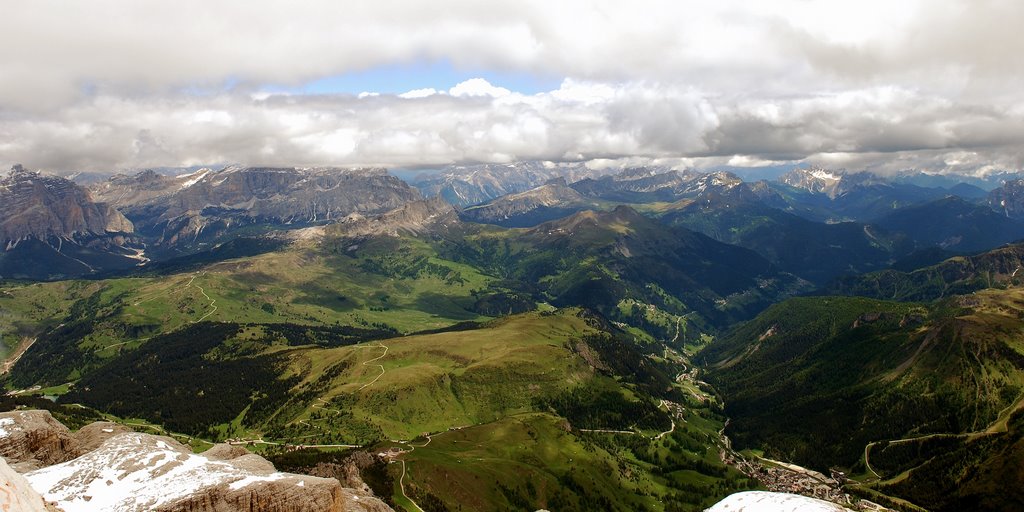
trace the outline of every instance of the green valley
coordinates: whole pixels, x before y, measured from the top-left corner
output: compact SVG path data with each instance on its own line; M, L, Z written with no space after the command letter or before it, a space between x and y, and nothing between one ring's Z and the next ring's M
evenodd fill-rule
M991 289L932 303L900 303L861 298L823 297L792 299L772 307L700 354L709 365L709 377L723 395L731 421L728 432L738 447L764 449L771 457L789 460L821 470L837 467L858 476L860 482L846 488L875 500L879 492L933 509L953 510L982 498L970 491L996 485L1012 477L1002 471L1022 463L1021 452L1013 447L1019 438L1020 409L1024 404L1024 322L1024 291L1016 289ZM1008 488L1009 497L1021 498Z
M725 464L719 456L725 419L711 394L681 376L688 368L683 351L705 344L723 320L764 302L757 279L772 268L762 261L721 281L697 252L709 249L737 260L748 255L698 235L662 230L650 219L619 210L606 216L583 215L571 228L588 242L553 235L560 227L544 226L543 230L498 230L458 224L430 235L369 236L328 229L322 238L302 239L272 252L194 266L183 273L33 284L6 283L0 296L3 330L34 341L6 378L8 386L55 394L61 412L84 408L139 428L172 431L195 446L232 438L273 457L286 456L285 447L311 447L326 459L342 449L392 453L385 475L399 484L385 496L404 508L500 510L552 507L562 510L623 509L700 510L734 490L756 487L757 482ZM650 266L667 253L662 243L677 251L672 262L692 271ZM477 481L484 494L471 500L458 486ZM609 260L604 249L618 246L620 251ZM740 304L723 308L716 296Z

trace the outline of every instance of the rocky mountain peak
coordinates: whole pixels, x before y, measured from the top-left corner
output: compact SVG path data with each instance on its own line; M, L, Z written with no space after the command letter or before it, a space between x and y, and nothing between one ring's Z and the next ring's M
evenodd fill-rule
M779 177L778 181L789 186L817 194L823 194L833 199L857 187L876 185L890 185L887 180L872 173L865 171L850 173L844 170L834 170L816 166L804 169L795 169Z
M1015 179L1003 182L1001 186L990 191L986 199L988 206L997 211L1002 213L1008 217L1019 219L1024 218L1024 179Z
M439 196L428 199L413 201L380 215L373 217L365 217L361 215L352 215L329 227L329 233L344 238L355 238L369 236L397 236L402 233L421 234L453 226L459 222L455 208Z
M14 174L28 172L23 166L22 164L14 164L11 169L9 173Z
M29 238L44 240L50 237L69 238L80 236L104 236L110 233L131 233L133 229L132 223L108 204L95 202L87 190L64 178L27 170L16 164L9 175L0 180L0 241L6 244Z

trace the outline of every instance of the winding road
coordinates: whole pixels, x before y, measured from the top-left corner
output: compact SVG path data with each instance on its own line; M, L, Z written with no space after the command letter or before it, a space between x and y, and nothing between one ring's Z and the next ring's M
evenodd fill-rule
M398 459L402 466L402 474L400 478L400 489L402 494L416 510L423 512L423 509L406 493L404 485L404 479L407 472L406 461L402 459ZM418 446L411 444L411 442L400 442L409 446L409 449L401 452L400 455L413 452L417 447L422 448L430 444L432 440L432 435L425 435L427 442Z
M869 454L872 447L883 442L887 442L887 445L900 444L928 439L938 437L946 437L953 438L970 437L979 433L975 432L973 433L954 434L948 433L935 433L917 437L900 439L887 441L879 441L872 442L865 445L864 454L865 466L875 477L881 480L883 478L874 471L869 462Z
M674 416L673 411L671 407L669 402L665 400L661 400L660 405L664 406L668 410L671 422L671 426L669 430L660 433L653 438L655 440L659 440L665 436L675 431L676 425Z
M666 407L669 413L671 424L670 429L650 437L649 438L654 440L658 440L672 433L676 428L675 418L669 401L661 400L660 405ZM643 436L642 432L610 429L587 429L579 428L579 432L602 433L611 433L620 434L639 435Z
M683 319L684 317L683 316L679 316L678 318L677 316L676 328L676 332L674 337L671 341L670 343L675 343L678 339L681 330L680 327L680 323Z

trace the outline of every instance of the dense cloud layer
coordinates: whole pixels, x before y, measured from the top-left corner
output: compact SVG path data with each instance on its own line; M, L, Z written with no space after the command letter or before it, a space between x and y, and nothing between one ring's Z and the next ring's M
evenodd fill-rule
M891 170L913 167L959 171L1023 167L1024 94L1017 85L1024 79L1024 34L1013 24L1024 17L1024 3L1007 0L903 2L713 2L659 1L633 2L249 2L232 6L202 2L54 2L41 0L6 8L0 27L0 161L54 169L103 169L232 161L256 164L413 165L529 159L567 160L636 157L702 165L807 160L831 165ZM414 62L441 58L458 66L568 77L557 90L527 96L480 79L399 94L271 95L262 92L268 84L289 85L379 66Z

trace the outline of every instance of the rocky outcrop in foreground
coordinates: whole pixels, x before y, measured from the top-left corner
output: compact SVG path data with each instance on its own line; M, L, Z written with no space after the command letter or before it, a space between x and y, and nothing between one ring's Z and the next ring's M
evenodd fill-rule
M0 455L16 470L24 472L74 459L82 454L78 441L68 428L53 418L47 410L28 410L0 413Z
M23 476L15 471L5 462L4 458L0 456L0 510L6 511L29 512L50 512L58 510L47 505L43 499L30 485Z
M237 446L218 445L203 454L194 454L187 447L168 437L132 432L120 425L104 422L92 423L73 435L46 411L16 411L0 414L0 451L8 461L24 469L38 468L23 475L30 488L26 488L20 478L3 479L11 488L0 488L0 506L15 499L37 504L34 498L39 495L53 508L17 508L11 510L111 511L124 512L214 512L244 510L272 512L337 511L387 512L392 509L365 490L345 489L337 479L277 472L270 462Z

